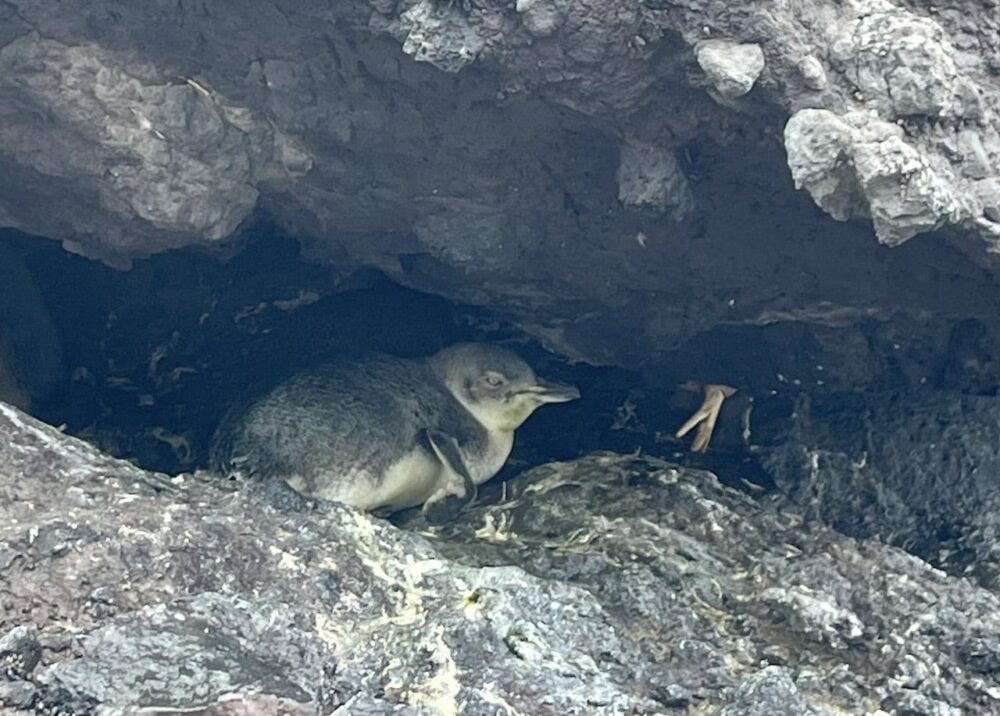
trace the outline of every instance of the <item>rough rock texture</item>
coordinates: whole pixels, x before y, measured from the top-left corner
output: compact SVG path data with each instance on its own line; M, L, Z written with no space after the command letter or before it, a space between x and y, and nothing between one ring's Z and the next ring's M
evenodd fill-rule
M568 454L600 444L674 449L662 409L643 412L682 380L725 382L741 389L724 411L710 459L733 447L731 485L754 466L785 493L756 501L701 472L658 461L601 455L541 467L513 482L501 503L480 506L437 533L414 521L405 529L335 506L295 514L207 477L166 478L114 460L0 404L0 705L20 713L359 714L656 714L1000 713L1000 648L996 397L1000 390L1000 289L995 254L1000 246L1000 16L996 2L605 2L557 0L222 0L213 3L11 0L0 5L0 225L61 242L67 249L121 268L163 254L114 277L22 251L0 234L0 400L25 404L67 384L61 342L73 377L52 422L104 437L150 442L174 464L197 465L198 440L235 392L346 344L424 350L469 334L521 331L569 359L642 369L649 386L611 380L580 403L575 433L550 425ZM368 266L401 283L466 305L453 313L424 296L404 311L394 299L352 314L344 289L369 284ZM309 267L274 254L221 267L181 246L231 257L263 229L297 239Z
M932 9L929 17L920 11L877 1L848 4L847 16L840 15L828 36L830 62L852 94L814 103L813 107L797 108L784 132L791 170L798 186L807 188L819 205L841 221L851 216L871 217L881 241L894 245L943 224L963 223L978 227L988 242L995 242L1000 233L988 210L997 203L986 180L995 176L998 149L995 59L998 44L995 7L980 29L962 8ZM829 95L831 88L816 86ZM815 65L809 74L819 75Z
M915 311L935 285L955 276L919 281L920 268L942 262L958 245L972 270L992 266L1000 211L998 108L1000 37L994 3L892 3L882 0L817 3L626 2L373 0L330 3L274 0L162 5L14 0L0 10L0 224L64 241L66 248L119 265L172 247L216 245L261 215L302 240L309 257L346 273L359 266L376 266L404 284L495 309L567 356L631 366L647 363L682 340L719 324L752 323L775 311L824 305L833 310ZM925 242L934 249L873 259L872 225L882 241L893 246L941 226L950 231ZM866 220L837 226L793 190L793 179L833 218ZM934 308L937 318L969 317L944 299ZM846 292L844 276L870 274Z
M958 221L967 210L966 204L976 197L956 194L955 185L934 168L921 153L908 142L904 129L867 112L852 112L839 116L827 110L804 109L794 115L785 127L788 161L797 185L806 187L817 202L835 218L845 220L855 216L870 216L881 241L890 244L898 244L921 232L935 229L946 221Z
M630 141L621 147L616 178L618 185L618 198L626 206L650 209L661 213L670 209L676 219L683 219L694 210L694 200L688 182L674 153L663 147Z
M911 390L891 395L851 393L813 397L801 396L786 432L775 438L776 446L767 459L768 468L781 490L811 516L853 536L875 538L902 547L956 573L964 573L995 589L1000 588L1000 486L997 482L1000 460L996 447L1000 440L1000 400L995 396L965 396L931 390Z
M764 54L760 46L752 43L740 44L717 40L708 40L699 44L696 49L696 57L699 65L704 71L714 87L724 98L734 99L744 95L751 90L765 66Z
M0 406L0 542L3 546L0 657L6 666L0 698L15 713L380 714L671 714L693 708L705 714L822 714L874 712L954 714L991 712L999 707L1000 604L995 594L944 574L894 548L841 536L790 511L766 509L745 495L720 485L712 475L656 461L605 455L540 467L510 483L506 500L470 509L460 521L434 532L415 523L407 530L336 505L299 513L280 512L251 492L233 492L225 483L189 476L172 480L114 461L6 406Z

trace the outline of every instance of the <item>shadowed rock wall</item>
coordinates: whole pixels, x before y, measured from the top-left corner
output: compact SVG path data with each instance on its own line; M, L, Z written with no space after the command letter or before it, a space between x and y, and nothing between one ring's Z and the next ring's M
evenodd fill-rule
M932 301L939 316L996 315L992 275L962 280L974 267L950 260L956 245L977 264L991 267L1000 200L997 170L998 39L996 9L989 5L896 5L880 0L843 3L722 3L436 2L66 3L20 0L7 5L0 55L0 223L61 240L68 248L118 265L172 247L218 244L261 212L306 243L308 256L344 271L376 265L404 284L468 303L489 304L562 353L600 362L637 366L690 335L720 323L751 322L794 308L800 321L837 311L919 310L936 285L958 282L975 306L946 292ZM872 234L892 246L939 227L952 229L911 254L882 254Z

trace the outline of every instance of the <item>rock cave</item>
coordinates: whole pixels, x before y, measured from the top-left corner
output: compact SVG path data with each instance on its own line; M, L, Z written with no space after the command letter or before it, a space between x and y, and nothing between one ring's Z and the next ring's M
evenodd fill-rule
M13 714L534 716L655 714L955 716L1000 713L1000 3L868 0L724 3L707 1L408 0L157 2L9 0L0 9L0 712ZM373 351L414 358L466 340L510 347L543 375L578 386L582 398L530 417L503 469L453 521L431 525L417 509L382 517L330 501L288 506L208 469L209 440L228 408L307 367ZM711 385L729 386L707 452L677 434Z

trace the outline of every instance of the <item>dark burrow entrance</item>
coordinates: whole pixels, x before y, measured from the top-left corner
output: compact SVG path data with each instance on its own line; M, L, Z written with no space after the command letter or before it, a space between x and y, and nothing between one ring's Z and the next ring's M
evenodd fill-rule
M172 474L206 467L210 437L229 405L262 392L296 371L341 355L377 350L403 356L426 355L459 340L502 342L524 356L540 375L578 385L584 397L580 401L539 410L519 432L513 455L500 477L480 492L483 500L497 499L501 482L531 466L602 450L653 455L714 471L722 481L770 503L789 504L851 535L882 538L952 570L982 567L1000 497L992 479L1000 474L997 344L995 328L977 320L936 323L901 313L889 320L859 319L840 324L777 320L766 324L720 326L658 356L644 372L566 363L487 309L461 305L402 287L373 271L342 278L329 269L302 260L297 242L263 225L246 233L240 253L226 256L188 250L156 255L123 272L68 253L54 242L7 232L1 235L0 391L45 421L143 467ZM680 387L687 383L727 382L741 389L724 407L709 453L693 454L672 434L701 403L701 390ZM982 578L992 580L996 571L989 566Z
M567 363L485 309L461 305L399 286L376 272L359 272L343 282L329 269L302 261L296 241L260 227L244 237L245 249L231 258L190 251L170 252L137 262L131 270L120 271L64 251L57 243L9 233L2 239L11 259L21 263L40 295L42 305L31 309L8 307L7 335L28 331L21 343L37 340L37 325L50 320L61 357L28 386L32 414L139 466L172 474L206 467L210 437L230 404L261 393L296 371L342 355L381 351L401 356L424 356L454 342L471 340L501 343L521 354L542 375L578 385L584 397L576 402L538 411L520 431L505 477L543 461L569 459L597 449L689 458L699 465L737 460L737 482L765 477L743 453L728 420L720 422L714 451L708 456L691 456L672 434L702 400L699 391L678 389L678 384L697 376L685 373L682 359L672 370L644 375L625 370Z
M130 271L118 271L66 253L53 243L23 242L25 260L34 275L46 278L40 283L60 335L69 373L67 383L35 406L34 414L147 469L176 473L206 466L209 437L230 404L262 392L294 372L339 355L375 350L406 356L426 354L462 336L459 313L445 301L400 288L376 274L355 276L351 284L338 286L332 271L300 261L295 242L263 230L248 238L248 247L230 260L191 251L172 252L137 262Z

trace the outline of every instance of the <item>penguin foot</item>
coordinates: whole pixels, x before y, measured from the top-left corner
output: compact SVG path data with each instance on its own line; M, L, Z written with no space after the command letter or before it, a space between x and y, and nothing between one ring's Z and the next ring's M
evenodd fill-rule
M455 474L442 486L423 504L421 511L427 521L432 524L438 525L454 520L466 505L471 503L477 495L477 488L467 475L460 481Z
M705 397L701 406L683 425L676 433L674 437L681 438L697 425L698 430L690 447L690 451L703 453L707 452L722 404L726 398L730 397L736 393L737 389L727 385L719 384L705 384L703 388Z

